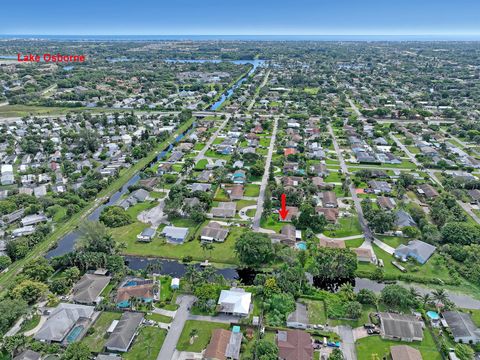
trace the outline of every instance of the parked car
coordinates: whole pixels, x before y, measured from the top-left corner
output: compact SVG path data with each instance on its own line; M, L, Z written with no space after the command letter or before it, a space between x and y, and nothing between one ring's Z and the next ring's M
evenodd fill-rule
M368 323L363 325L365 329L374 329L375 327L375 325L374 324L370 324Z

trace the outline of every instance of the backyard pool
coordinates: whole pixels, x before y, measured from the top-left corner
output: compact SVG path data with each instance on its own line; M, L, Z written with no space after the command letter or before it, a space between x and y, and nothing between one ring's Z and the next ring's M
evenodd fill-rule
M73 328L67 336L66 339L67 343L71 343L76 341L79 336L82 332L85 326L79 325Z
M307 246L305 242L297 242L299 243L295 243L297 244L295 245L297 249L302 250L307 250Z
M429 311L426 313L429 318L433 320L438 320L439 318L439 314L437 312L433 311Z

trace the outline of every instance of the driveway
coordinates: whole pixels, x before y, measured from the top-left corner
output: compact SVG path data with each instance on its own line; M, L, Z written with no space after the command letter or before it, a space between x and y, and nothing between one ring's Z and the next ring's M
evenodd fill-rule
M215 322L229 324L234 323L238 323L239 319L238 317L230 315L222 314L215 316L193 315L190 314L188 317L188 320L192 320L208 322Z
M171 360L176 350L176 346L178 342L186 321L189 315L189 309L196 299L194 296L188 295L180 296L178 297L177 302L180 306L177 311L167 335L160 351L157 357L157 360Z
M374 239L374 244L375 244L381 248L384 251L391 255L393 255L395 251L395 249L387 244L377 239Z
M346 360L357 360L356 353L355 344L355 340L352 328L349 326L338 326L338 333L342 340L340 349L341 349Z

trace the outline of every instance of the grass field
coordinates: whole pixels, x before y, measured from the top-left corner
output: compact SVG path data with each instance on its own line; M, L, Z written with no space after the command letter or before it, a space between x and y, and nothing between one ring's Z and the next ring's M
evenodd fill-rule
M171 317L156 313L152 313L147 315L146 314L146 319L158 322L165 323L171 323L173 319Z
M324 302L319 300L300 299L300 301L306 304L307 306L309 323L312 324L325 324L327 320L326 318L325 307Z
M191 320L186 321L186 322L177 345L177 350L182 351L201 352L208 344L212 335L213 330L218 329L229 329L229 325L222 323L206 322ZM193 344L190 344L190 336L193 329L197 330L197 334Z
M167 333L166 330L155 327L151 327L147 326L142 328L134 343L132 347L122 358L125 360L136 360L140 359L145 360L156 360L162 346Z
M380 336L371 336L358 340L356 344L357 356L358 360L369 360L373 359L374 354L378 355L377 359L390 358L390 346L406 344L417 349L421 352L423 359L434 360L442 360L441 354L437 350L433 338L428 330L424 332L424 338L422 342L416 342L406 343L381 339Z
M346 237L355 235L359 235L363 234L362 229L358 220L358 218L355 214L354 216L340 218L337 223L337 226L335 230L328 230L324 231L324 234L329 237L336 238Z
M363 242L364 242L364 238L360 238L356 239L350 240L345 241L345 244L347 248L356 248L360 247Z
M265 219L262 218L260 226L263 228L274 230L274 231L279 232L283 226L287 224L287 223L282 222L278 221L279 215L277 214L271 214Z
M253 197L258 197L260 189L260 186L255 184L247 184L244 189L244 196Z
M86 336L82 341L86 345L87 345L92 352L101 352L103 349L108 338L107 330L111 324L114 320L119 320L122 314L123 313L117 312L102 312L92 327L95 331L91 334Z

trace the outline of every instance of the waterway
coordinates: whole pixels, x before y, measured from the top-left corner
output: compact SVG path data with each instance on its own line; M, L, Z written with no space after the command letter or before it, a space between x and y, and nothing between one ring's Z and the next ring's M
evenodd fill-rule
M105 207L114 205L123 195L127 193L129 187L137 183L140 179L140 175L137 173L124 184L120 190L115 193L109 198L107 202L99 206L86 217L90 221L98 221L99 218L102 211ZM74 230L59 240L56 247L50 250L45 257L48 259L58 256L64 255L74 250L75 245L80 235L79 231ZM163 159L169 151L171 151L175 144L182 140L185 135L195 126L194 122L185 132L177 136L172 143L171 143L157 155L155 159L147 166L152 166L157 162Z
M248 78L248 77L254 73L259 66L263 66L266 61L261 59L243 60L230 60L208 59L166 59L165 62L178 63L218 63L226 61L231 62L235 64L239 64L243 65L246 64L250 64L254 67L243 77L235 83L225 92L221 96L209 109L214 111L221 107L222 104L234 94L235 90L239 88Z

